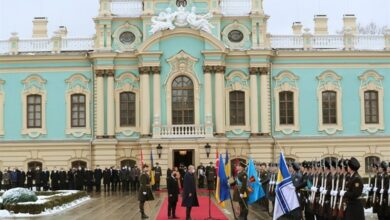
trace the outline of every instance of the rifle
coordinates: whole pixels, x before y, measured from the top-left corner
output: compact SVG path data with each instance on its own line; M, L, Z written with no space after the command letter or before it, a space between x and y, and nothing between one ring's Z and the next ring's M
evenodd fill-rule
M385 179L384 173L382 173L381 184L381 190L379 191L383 191L384 189L384 177ZM383 196L384 192L380 192L381 196L380 194L380 199L379 204L381 207L383 200Z
M331 201L332 216L336 217L337 215L336 202L337 204L337 195L333 196L333 201ZM339 174L335 177L337 178L335 190L334 188L334 192L335 191L337 192L339 189L339 185L340 175L342 174Z
M388 196L388 208L390 205L390 179L389 177L388 184L389 182Z
M320 216L323 216L324 211L324 207L325 199L326 194L321 192L320 196L320 200L319 205L320 203L320 208L319 210ZM326 175L324 170L322 181L323 185L322 183L323 190L326 190L327 188L327 176L330 174Z
M370 196L370 191L372 190L371 183L371 174L369 171L369 175L368 188L369 188L366 199L366 208L370 208L371 207Z
M375 205L376 201L376 192L377 194L376 190L374 190L377 186L378 172L375 176L375 179L373 189L373 197L372 204Z
M340 195L338 210L338 218L343 219L344 217L343 201L343 196ZM345 187L346 173L345 173L343 177L342 188L341 190L344 191Z
M314 191L312 191L310 197L311 195L310 199L311 205L313 210L314 210L315 204L315 198L316 192ZM318 173L314 173L313 182L313 186L315 187L319 186L318 185L319 174ZM316 172L318 171L317 169Z

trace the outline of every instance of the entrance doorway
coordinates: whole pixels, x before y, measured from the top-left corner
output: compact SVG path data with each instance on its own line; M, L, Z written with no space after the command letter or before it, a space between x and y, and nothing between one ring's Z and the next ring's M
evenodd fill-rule
M182 149L184 150L173 150L173 166L179 167L180 165L181 164L182 164L187 167L189 165L195 165L194 162L194 150L188 150Z

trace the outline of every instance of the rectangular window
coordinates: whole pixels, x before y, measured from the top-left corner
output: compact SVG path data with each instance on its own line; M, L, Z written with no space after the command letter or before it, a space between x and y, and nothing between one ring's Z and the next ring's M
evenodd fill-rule
M364 101L365 119L365 123L368 124L375 124L379 123L378 100L378 92L376 91L367 91L365 92L364 93Z
M135 118L136 112L136 105L135 107L136 98L135 93L131 92L123 92L121 93L120 94L120 126L127 127L136 125L136 116Z
M284 125L294 125L294 96L293 92L288 91L284 91L279 93L279 124Z
M230 115L230 125L245 125L245 92L239 91L233 91L229 93L229 97Z
M85 103L86 105L85 99L85 95L81 94L75 94L71 96L71 126L74 127L85 127L86 125L86 121L85 114L86 116L85 108L86 110Z
M27 128L41 128L41 113L42 115L41 108L41 96L39 95L30 95L28 96L27 97Z
M337 124L337 100L337 93L333 91L326 91L322 92L322 114L323 124Z

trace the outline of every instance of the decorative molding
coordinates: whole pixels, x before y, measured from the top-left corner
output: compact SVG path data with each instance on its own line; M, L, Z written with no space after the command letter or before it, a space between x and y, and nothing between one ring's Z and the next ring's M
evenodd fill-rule
M22 126L21 135L27 135L32 138L37 138L41 135L47 134L46 123L46 112L47 96L47 92L45 86L46 82L41 76L33 74L27 77L27 78L21 81L24 87L21 93L22 109ZM41 95L41 128L27 128L27 95Z
M195 119L194 121L196 125L200 125L200 89L201 85L198 79L195 74L194 65L198 60L198 59L191 56L183 51L180 51L179 53L166 60L171 65L171 70L164 84L166 88L166 99L167 113L166 111L167 117L167 125L172 125L172 83L175 78L182 75L188 77L192 80L194 88L194 111Z
M65 134L74 136L78 138L83 136L87 134L91 134L90 119L91 92L89 86L90 80L86 78L83 74L78 73L74 74L64 81L67 85L67 89L65 93L66 113L66 125ZM85 95L85 127L71 127L71 96L75 94L81 94Z
M384 77L374 71L368 71L357 77L361 82L360 89L359 87L360 105L361 118L360 120L361 130L373 134L377 133L379 131L384 131L384 89L382 81L383 81ZM365 123L365 100L364 93L367 91L374 91L378 92L378 123Z
M287 135L289 135L300 130L299 115L299 89L297 81L299 80L299 77L292 73L293 72L283 71L274 77L275 83L274 93L275 107L275 131L279 131ZM285 92L283 91L288 91L293 93L294 111L294 125L284 125L280 124L279 100L279 96L280 92Z
M323 131L330 135L343 130L342 119L342 90L341 83L342 77L331 71L326 71L321 74L317 77L318 83L317 91L318 109L318 117L319 122L318 129L319 131ZM322 91L334 91L338 95L336 95L337 121L335 124L323 124L322 111Z
M234 22L226 26L223 30L221 34L222 36L222 40L225 45L231 49L247 49L245 48L244 48L246 43L247 44L250 43L250 35L251 33L249 29L244 25L235 20ZM228 39L228 36L231 31L233 31L234 30L239 30L243 35L243 39L239 42L233 42Z
M142 41L142 34L140 30L139 30L137 26L127 23L125 23L117 28L112 35L113 41L114 39L114 46L117 46L119 50L124 51L131 51L135 50L136 46L138 46ZM129 44L125 44L120 41L120 35L125 32L130 32L134 34L135 38L133 42Z
M245 131L250 131L250 124L249 120L250 116L250 94L249 77L244 73L240 71L231 71L225 78L226 82L225 89L225 109L226 113L225 117L226 125L226 131L230 131L237 135L241 134ZM230 125L230 106L229 99L231 91L243 91L245 95L245 125Z
M115 80L115 113L116 117L115 118L116 122L115 133L121 133L125 136L128 137L132 136L135 132L140 132L140 79L132 73L126 72L118 76ZM131 92L135 93L136 99L136 111L135 115L136 123L134 127L124 127L120 126L120 94L123 92Z
M0 136L3 136L4 134L4 105L5 95L3 86L5 83L5 81L0 79Z

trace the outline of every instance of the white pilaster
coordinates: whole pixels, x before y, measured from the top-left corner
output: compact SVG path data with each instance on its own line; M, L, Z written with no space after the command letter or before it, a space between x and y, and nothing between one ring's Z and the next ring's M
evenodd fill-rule
M141 135L149 135L150 133L150 108L149 104L150 100L149 83L149 79L150 67L141 67L140 70L140 95L141 115L140 113L141 119Z
M252 134L256 134L259 133L258 118L258 105L257 86L257 71L253 69L250 69L250 120L251 132Z
M270 133L270 100L269 87L268 68L261 68L260 71L260 91L261 111L261 133L268 134Z
M154 89L153 87L153 92L154 108L153 106L154 112L154 118L158 118L158 120L161 120L161 105L160 90L161 86L160 85L160 68L158 67L153 67L153 83Z
M105 128L104 119L104 70L97 70L96 77L96 103L96 136L103 136L104 134L104 126Z
M111 137L115 136L115 115L114 104L115 106L114 99L114 74L112 70L110 70L109 74L108 72L107 85L107 135Z
M216 133L219 134L224 134L225 132L225 107L224 82L225 82L224 78L224 74L225 68L222 66L216 66L215 69L215 109L216 129Z
M212 95L211 88L211 69L209 66L205 66L204 69L204 77L205 83L204 81L205 89L205 116L208 117L212 118L212 98L211 93Z

